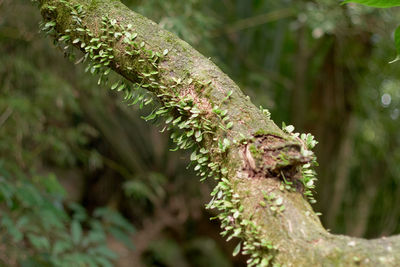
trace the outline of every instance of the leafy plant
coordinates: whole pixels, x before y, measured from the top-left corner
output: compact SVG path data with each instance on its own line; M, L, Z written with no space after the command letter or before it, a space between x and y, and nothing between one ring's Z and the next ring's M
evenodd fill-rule
M368 6L380 8L388 8L398 6L400 6L400 1L398 0L347 0L343 2L346 3L357 3L362 4Z
M400 1L398 0L347 0L342 3L357 3L372 7L381 8L388 8L393 7L400 6ZM399 61L400 59L400 26L395 30L394 35L394 37L395 45L397 53L397 57L389 63L393 63Z
M102 208L96 210L93 217L88 216L84 208L77 204L71 203L66 207L62 204L66 194L54 175L42 176L36 176L30 179L18 171L18 175L12 175L0 164L0 209L1 213L0 230L2 247L7 251L7 258L0 257L0 262L7 264L14 261L24 266L38 265L43 266L112 266L112 261L118 256L106 246L106 237L110 234L130 247L134 247L128 237L134 228L119 214L108 209Z

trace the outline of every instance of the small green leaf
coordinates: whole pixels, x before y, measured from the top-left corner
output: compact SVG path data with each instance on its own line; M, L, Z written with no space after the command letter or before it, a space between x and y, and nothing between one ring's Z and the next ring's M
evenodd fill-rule
M224 147L226 148L230 146L230 141L229 140L225 138L223 141Z
M112 267L113 265L109 260L102 257L96 257L95 260L99 265L99 266L108 267Z
M227 168L222 168L221 171L222 174L225 175L229 172L228 171Z
M103 256L109 259L113 259L117 258L117 255L107 247L105 246L97 246L97 247L89 249L88 252L91 254L97 255L99 258Z
M43 236L40 236L32 234L28 234L28 236L27 236L33 247L39 250L46 250L50 249L50 243L47 237Z
M232 254L233 256L237 256L239 253L241 249L241 246L242 242L239 242L237 246L235 248Z
M104 72L104 75L108 75L110 73L111 69L109 68L105 70L107 71Z
M294 130L295 129L293 125L289 125L285 127L284 130L289 133L292 133Z
M393 63L399 61L400 59L400 26L395 30L394 37L395 45L397 53L397 57L393 60L390 62L388 63Z
M165 122L167 124L169 124L174 118L171 114L170 118L169 116Z
M62 253L71 248L72 248L72 244L66 241L56 241L52 248L52 253L55 255Z
M46 29L47 28L56 26L56 22L52 21L48 22L45 24Z
M130 237L127 233L116 227L110 227L108 230L116 239L120 241L129 248L132 249L134 248L134 246Z
M126 86L123 82L118 88L117 90L118 92L123 90Z
M356 3L361 4L372 7L383 8L387 8L391 7L400 6L400 0L347 0L343 2L343 4L348 3Z
M400 55L397 55L396 58L389 62L389 64L395 63L396 62L400 60Z
M74 243L75 244L79 244L82 237L82 228L79 222L77 221L73 221L71 225L71 232L72 240Z
M172 125L175 125L181 121L182 117L183 116L179 116L179 117L175 119L172 123L174 124Z
M111 86L111 90L113 90L117 88L119 84L119 81L115 83Z
M156 118L157 114L154 112L153 112L147 116L143 117L144 116L140 117L146 121L152 120Z
M201 148L200 151L200 153L205 154L209 153L210 152L206 149L205 148Z
M196 150L195 152L194 150L190 157L191 162L192 161L195 161L197 158Z
M195 132L195 137L198 138L200 137L202 133L200 132L202 131L198 130Z

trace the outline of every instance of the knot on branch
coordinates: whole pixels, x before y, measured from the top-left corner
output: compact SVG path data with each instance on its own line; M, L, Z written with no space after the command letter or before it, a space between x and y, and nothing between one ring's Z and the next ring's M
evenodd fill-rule
M276 178L284 180L296 181L301 178L301 166L311 161L313 157L305 155L302 144L296 141L289 141L274 135L262 135L260 136L255 136L255 138L242 147L242 153L244 165L243 170L247 173L250 178Z

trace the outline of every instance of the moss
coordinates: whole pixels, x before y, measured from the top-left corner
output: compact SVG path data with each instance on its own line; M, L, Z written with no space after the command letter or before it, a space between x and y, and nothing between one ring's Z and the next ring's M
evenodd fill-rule
M269 134L267 133L269 132L264 129L261 129L260 127L260 129L256 131L253 135L256 136L260 136Z
M102 6L102 5L106 5L111 3L114 2L122 2L119 0L90 0L89 9L89 10L93 10L98 8Z
M252 143L249 147L249 149L252 155L255 159L260 159L262 156L262 151L259 149L253 144Z

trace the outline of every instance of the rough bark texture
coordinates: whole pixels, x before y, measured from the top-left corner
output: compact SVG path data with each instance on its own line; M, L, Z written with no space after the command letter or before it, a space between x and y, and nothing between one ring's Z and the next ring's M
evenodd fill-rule
M226 131L217 131L216 138L203 140L203 146L211 148L217 146L216 140L227 138L234 140L248 140L247 145L239 143L232 145L224 158L218 154L211 152L211 158L229 170L227 176L233 186L234 193L238 195L243 209L243 218L250 220L260 227L259 238L271 241L277 249L274 253L273 264L288 266L400 266L400 236L371 240L367 240L331 234L323 228L318 217L314 212L299 190L293 192L279 189L282 182L279 177L282 170L288 178L294 181L299 174L299 165L310 160L299 155L301 144L291 136L285 133L257 108L251 102L231 79L209 60L174 35L160 28L157 24L130 10L119 1L105 0L72 0L68 3L83 5L86 13L82 23L96 35L100 35L101 16L107 16L124 25L131 24L137 35L138 42L144 42L147 49L160 52L168 49L169 53L159 66L159 81L163 84L170 84L172 78L190 79L204 83L211 81L206 90L193 90L189 88L181 88L183 94L194 94L201 109L206 113L211 105L218 105L227 110L234 127ZM57 32L62 33L74 27L70 12L62 0L39 0L42 15L46 21L55 21ZM114 58L110 66L118 73L133 82L137 81L137 75L143 66L126 56L123 45L116 43L113 48ZM277 214L259 204L263 199L263 191L283 197L284 211ZM261 153L261 160L255 160L249 152L249 145L254 145ZM283 164L276 159L281 150L289 156L289 163ZM233 92L228 101L220 102L231 91ZM158 94L157 89L152 92Z

